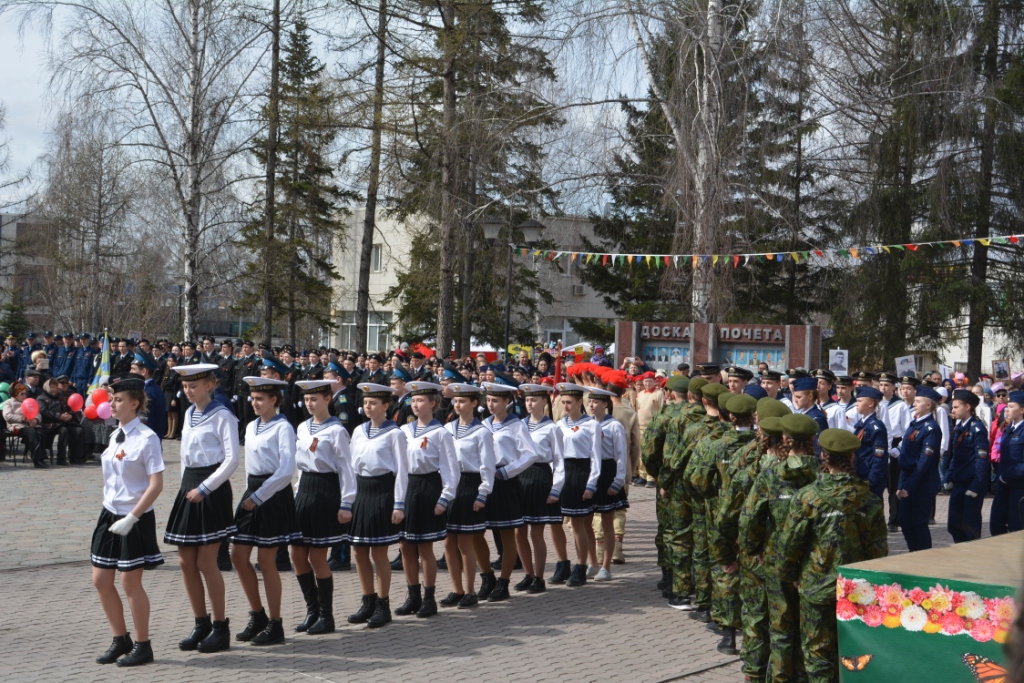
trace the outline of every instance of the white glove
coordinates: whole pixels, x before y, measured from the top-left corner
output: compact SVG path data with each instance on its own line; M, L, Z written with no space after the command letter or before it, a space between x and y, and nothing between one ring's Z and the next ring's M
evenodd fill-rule
M110 532L118 535L125 536L130 532L139 519L130 513L128 513L124 518L116 522L109 527Z
M965 492L965 495L970 497L972 498L976 498L978 494L975 492L969 490Z
M900 453L899 449L897 448L890 448L889 451L889 456L892 458L898 458Z
M236 403L238 401L238 397L239 396L235 395L231 398L232 403Z

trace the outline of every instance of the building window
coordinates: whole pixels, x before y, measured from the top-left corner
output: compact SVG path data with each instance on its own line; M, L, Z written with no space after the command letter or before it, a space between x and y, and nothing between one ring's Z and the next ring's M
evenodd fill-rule
M382 245L373 245L371 255L371 272L382 272L383 268Z
M390 332L393 319L393 314L389 312L369 312L367 330L367 349L355 349L356 325L356 313L352 311L343 311L338 318L338 347L345 350L364 351L386 351L390 349Z
M344 311L339 315L338 322L338 348L348 350L353 349L353 340L355 336L356 311Z

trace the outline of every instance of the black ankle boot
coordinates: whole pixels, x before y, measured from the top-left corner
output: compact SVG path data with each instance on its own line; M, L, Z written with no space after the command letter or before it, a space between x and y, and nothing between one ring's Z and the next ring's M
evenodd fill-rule
M388 597L377 597L376 606L373 614L366 623L369 628L378 628L383 626L392 621L392 616Z
M568 560L556 562L555 570L552 576L548 580L548 582L554 585L564 584L571 574L571 562Z
M317 635L335 632L335 624L333 612L333 577L325 577L327 578L317 579L317 584L319 607L319 616L315 623L310 626L307 633L311 635Z
M422 603L416 614L416 618L427 618L436 615L438 610L437 604L435 600L435 587L424 587L424 593Z
M318 593L317 582L312 571L296 576L298 582L306 605L306 615L303 621L295 627L295 632L305 632L318 620L320 611Z
M221 572L233 571L233 566L230 559L229 541L226 539L221 542L218 550L217 565Z
M231 641L229 627L229 619L225 618L225 621L212 621L212 632L198 644L197 648L200 653L212 653L230 649L230 645Z
M359 624L366 623L369 618L374 614L378 597L376 593L363 595L360 609L348 617L347 621L352 624Z
M136 641L133 648L128 654L117 661L116 663L118 667L132 667L154 662L153 652L150 641Z
M404 616L416 613L420 608L422 604L421 587L420 583L415 585L409 585L407 597L404 603L395 609L395 615Z
M736 647L736 628L724 628L722 638L716 649L724 654L735 655L739 653Z
M661 570L662 575L660 580L657 584L657 588L660 590L664 590L671 587L672 573L670 568L662 567Z
M283 623L281 619L271 620L267 623L266 627L251 640L252 645L257 646L265 646L279 644L285 642L285 637L283 627Z
M701 606L699 606L697 610L690 613L690 618L704 623L708 623L711 621L710 612L710 608Z
M123 656L129 653L133 648L134 644L129 634L124 634L126 635L113 637L112 643L106 652L94 660L100 664L108 664L113 663Z
M197 649L198 644L212 632L212 624L209 616L204 617L195 618L195 625L192 631L186 639L180 641L178 645L180 650L187 651L193 651Z
M346 543L342 543L332 547L331 555L328 561L329 568L333 571L343 571L351 569L350 546Z
M571 574L565 584L570 587L578 587L586 584L587 580L587 566L583 564L575 564L572 569Z
M402 557L400 553L394 560L392 560L390 564L392 571L402 571L403 569Z
M510 580L508 579L498 578L496 587L491 592L488 598L488 602L497 602L506 600L510 598L509 587Z
M457 606L464 596L466 594L458 594L454 592L450 592L446 597L439 601L440 606L445 607L452 607Z
M267 627L269 619L264 608L258 612L250 611L248 624L243 630L235 635L235 640L243 642L248 642L252 640Z
M526 590L533 584L534 578L528 574L526 574L523 579L513 586L514 590L518 592L521 592Z
M276 567L279 572L291 572L293 568L291 563L287 545L278 546L278 551L275 560Z
M546 587L544 579L540 577L535 577L531 585L527 588L526 592L530 594L536 594L541 593L546 591Z
M497 580L493 571L481 575L481 586L477 593L478 600L486 600L490 594L495 588L497 584Z

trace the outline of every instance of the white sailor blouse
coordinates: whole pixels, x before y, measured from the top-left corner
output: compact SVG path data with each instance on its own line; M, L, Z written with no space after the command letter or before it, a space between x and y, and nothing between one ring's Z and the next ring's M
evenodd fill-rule
M616 471L611 487L616 493L624 487L626 475L628 455L627 448L627 439L625 430L621 423L610 414L604 417L600 424L602 435L602 441L601 456L602 460L614 460L616 464Z
M354 429L351 440L352 456L352 468L356 476L374 477L391 473L395 473L394 496L394 510L404 512L408 475L406 447L406 438L393 420L387 420L378 428L374 428L371 422L367 422ZM343 496L341 509L351 510L355 495L353 491L349 497Z
M529 435L529 430L520 418L510 413L502 423L495 423L493 415L484 420L484 426L491 430L493 437L496 462L496 469L495 474L499 479L506 480L516 476L529 467L536 461L536 453L533 442Z
M534 444L537 455L537 462L547 464L552 467L553 473L552 489L549 495L559 499L561 490L564 484L565 476L562 433L554 421L545 416L540 422L526 421L531 438Z
M132 511L148 488L151 475L165 470L160 441L154 432L141 422L140 418L135 418L126 425L115 430L111 435L109 443L101 457L104 484L103 507L115 515L126 515ZM116 441L121 431L125 434L123 442ZM151 504L147 512L154 508Z
M563 453L565 459L590 459L590 470L586 490L596 492L601 465L603 432L597 422L591 417L583 414L579 420L573 422L567 415L557 423L562 433Z
M350 500L354 500L356 489L355 473L352 468L352 461L350 437L344 426L337 417L332 417L322 423L314 424L312 417L299 424L296 434L296 452L295 457L300 483L303 471L326 474L333 472L337 474L343 501L348 496Z
M461 474L453 437L438 420L432 420L427 426L421 426L417 420L400 427L406 438L406 450L409 474L427 474L439 471L442 481L442 493L437 503L446 508L455 497Z
M496 466L496 460L492 431L475 418L469 425L462 425L459 419L447 423L444 428L453 436L456 455L461 472L480 473L481 483L478 488L477 502L485 503L493 488Z
M255 491L249 494L255 505L261 505L276 493L289 486L295 472L295 432L285 415L279 414L264 423L260 417L246 425L245 458L245 469L248 476L271 476Z
M197 487L200 493L207 496L227 481L239 465L239 441L237 424L238 420L231 411L221 404L211 402L202 413L197 411L195 403L189 407L185 416L181 439L181 473L183 477L185 467L204 467L221 464L212 474Z

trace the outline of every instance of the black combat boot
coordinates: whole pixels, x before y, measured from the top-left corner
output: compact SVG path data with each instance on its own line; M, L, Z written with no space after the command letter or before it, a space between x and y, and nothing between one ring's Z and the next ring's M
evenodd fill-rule
M526 592L530 594L536 594L540 593L545 592L546 588L545 581L540 577L535 577L532 583L529 587Z
M113 637L112 643L105 653L96 658L96 662L100 664L108 664L113 663L123 656L129 653L133 648L134 643L127 632L125 635Z
M392 616L388 597L378 597L374 613L367 622L368 628L379 628L391 622Z
M198 651L202 653L212 653L230 649L230 642L229 619L225 618L225 621L212 621L212 632L203 640L197 646Z
M498 578L496 587L491 592L487 599L490 602L497 602L506 600L510 598L509 587L510 580L508 579Z
M283 643L285 642L285 638L282 619L270 619L267 624L266 627L251 640L252 645L257 646L266 646Z
M234 636L236 641L247 642L251 641L266 628L269 621L265 609L261 609L259 612L249 611L249 620L245 628Z
M486 600L497 585L497 580L493 571L481 575L481 586L477 593L478 600Z
M405 616L416 613L420 608L422 604L421 587L420 583L415 585L409 585L407 597L404 603L395 609L395 614L401 616Z
M378 597L376 593L362 595L361 608L347 618L347 621L352 624L359 624L366 623L369 618L374 614Z
M436 615L438 610L437 604L435 600L435 587L424 587L424 593L421 606L416 613L416 618L427 618Z
M662 575L661 580L657 584L657 588L660 590L664 590L667 588L671 587L672 575L671 569L666 567L661 568Z
M212 625L209 615L203 617L195 618L195 625L192 631L186 639L180 641L178 645L180 650L187 651L193 651L197 649L198 644L212 632Z
M117 661L116 663L118 667L132 667L154 662L154 656L150 641L136 641L133 648L128 654Z
M556 562L554 574L547 580L552 584L557 585L564 584L571 575L571 562L568 560Z
M461 600L465 597L465 594L458 594L454 592L450 592L446 597L439 601L440 606L445 607L450 607L457 606Z
M566 583L567 586L572 587L578 587L586 584L587 580L587 566L583 564L577 564L573 566L571 574Z
M513 586L515 591L520 592L527 590L533 583L534 579L535 578L526 573L523 579Z
M737 655L738 651L736 647L736 628L724 628L722 638L717 647L717 651L730 655Z

